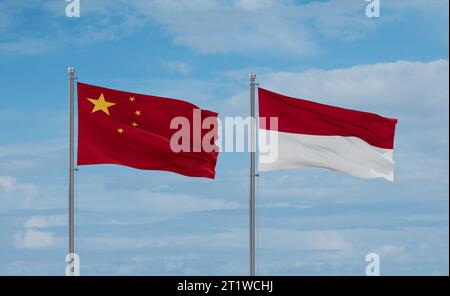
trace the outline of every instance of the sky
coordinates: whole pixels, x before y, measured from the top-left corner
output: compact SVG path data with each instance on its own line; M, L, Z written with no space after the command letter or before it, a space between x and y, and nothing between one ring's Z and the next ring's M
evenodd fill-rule
M449 275L449 2L445 0L380 0L380 18L368 18L365 13L368 2L360 0L301 1L287 0L96 0L80 0L80 18L67 18L65 0L1 0L0 5L0 275L65 275L67 244L68 114L67 67L74 66L79 81L120 90L183 99L220 113L220 117L248 115L248 73L253 70L261 87L290 96L371 112L398 119L394 152L396 164L395 182L378 179L359 179L323 169L306 169L265 172L257 179L257 274L265 275L365 275L365 255L372 252L379 254L381 275ZM168 172L144 171L113 165L81 166L75 177L76 218L76 246L82 275L248 275L248 153L219 154L216 179L190 178Z

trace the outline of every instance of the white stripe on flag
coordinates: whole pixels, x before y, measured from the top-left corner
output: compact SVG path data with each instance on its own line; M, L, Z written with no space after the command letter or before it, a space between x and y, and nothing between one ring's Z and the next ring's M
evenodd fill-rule
M310 167L317 167L326 168L358 177L365 178L375 178L379 177L384 178L390 181L394 181L394 171L393 150L376 147L371 145L357 137L307 135L274 131L270 130L259 129L259 171L267 171L281 169L286 169ZM262 151L270 151L270 154L277 153L277 158L269 157ZM272 140L277 138L277 142Z

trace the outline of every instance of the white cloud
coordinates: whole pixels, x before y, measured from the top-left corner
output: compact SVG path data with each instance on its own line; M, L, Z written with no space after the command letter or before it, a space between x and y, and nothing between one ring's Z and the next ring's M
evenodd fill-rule
M397 0L395 1L390 1L383 3L383 7L385 4L388 8L401 9L412 9L421 11L426 10L430 12L444 14L448 14L448 1L442 0L444 1L415 0Z
M43 165L49 167L49 160L51 160L55 163L60 163L61 159L65 156L63 152L67 150L67 144L65 139L56 139L40 142L34 142L32 146L27 143L15 144L0 144L0 172L7 172L16 174L19 173L30 172L34 169L40 171ZM43 118L39 116L34 116L34 114L30 114L30 118ZM7 111L0 110L0 115L7 114ZM9 110L9 114L15 114L16 112L12 110ZM11 122L9 118L5 118L6 122ZM36 125L36 120L30 123ZM50 166L50 170L56 167ZM39 124L42 124L41 119Z
M0 52L11 52L27 54L31 54L40 52L45 51L53 47L50 41L45 39L46 38L41 39L33 37L21 37L10 41L0 42Z
M319 43L322 38L337 38L345 40L351 40L364 38L386 23L398 20L399 16L414 8L414 14L434 15L440 19L445 19L445 15L435 13L438 9L425 9L428 5L422 1L415 1L412 8L406 0L393 6L389 3L383 3L384 13L382 18L375 21L365 16L366 2L350 0L314 1L302 4L297 4L293 1L251 0L242 0L224 1L216 0L178 1L174 0L154 1L141 1L133 1L133 5L143 15L162 26L172 35L174 43L205 53L245 52L250 54L254 52L272 52L276 54L311 55L316 53L320 49Z
M183 194L168 193L162 192L155 192L144 190L140 190L138 193L139 202L143 207L148 206L148 208L157 213L183 213L199 211L221 210L228 209L235 209L242 208L244 205L217 198L206 198Z
M431 4L427 1L415 0L390 1L383 3L383 17L375 21L366 17L364 12L367 3L363 1L347 0L315 1L299 4L289 0L194 0L181 1L177 0L137 0L129 2L107 0L83 2L81 7L83 20L89 19L88 23L81 20L74 31L64 14L66 3L62 1L42 2L35 1L0 3L0 15L6 15L0 23L0 31L7 32L8 40L0 41L0 50L10 52L29 53L43 51L64 44L76 42L82 44L96 42L115 41L135 33L140 29L146 27L152 29L155 24L161 26L169 35L175 44L188 47L202 53L255 52L272 52L276 54L307 55L315 54L320 48L319 44L323 38L338 38L342 40L352 40L366 37L386 23L400 20L400 16L412 11L416 15L432 17L433 21L448 19L448 3L444 1L436 1ZM31 34L27 31L15 31L21 23L21 15L30 10L48 15L48 22L64 19L60 26L52 26L44 20L42 24L35 25L50 31L49 35ZM36 46L27 48L27 44Z
M346 241L343 235L336 231L323 230L311 231L301 231L295 230L265 227L258 227L258 248L265 249L274 249L286 251L300 250L319 251L332 250L334 251L347 249L351 247ZM209 244L218 247L242 248L248 245L248 229L242 228L225 232L202 235L189 235L176 237L175 243L181 246L191 246Z
M163 66L171 72L172 72L183 75L187 75L191 73L191 68L189 64L184 62L178 61L169 61L163 63Z
M267 228L263 228L258 231L262 237L260 238L261 242L261 247L270 249L273 248L279 250L302 250L325 251L325 250L340 251L350 248L350 246L346 241L343 235L336 231L325 230L323 231L300 231L283 229Z
M448 265L438 263L448 261L448 243L441 243L439 236L448 232L448 228L442 229L420 228L414 229L366 229L341 230L330 236L328 231L321 231L313 235L304 235L302 239L295 238L302 235L293 233L294 239L288 238L278 242L275 237L272 241L268 241L272 234L261 231L262 236L267 236L266 242L259 245L262 260L258 262L258 268L262 274L309 274L364 275L366 266L365 255L371 252L375 252L380 255L381 269L381 275L429 274L429 268L434 269L434 264L439 265L436 269L436 274L446 274ZM319 252L313 253L306 247L302 250L300 245L298 251L285 246L298 243L309 245L310 244ZM417 237L421 237L424 243L417 244ZM430 252L430 244L435 248L436 253ZM326 242L329 237L330 243Z
M121 250L128 249L155 248L162 248L166 247L169 243L166 239L162 238L131 237L117 236L98 236L96 237L79 237L78 241L82 248L94 250Z
M4 15L9 16L0 23L0 32L4 31L0 43L0 52L27 54L39 53L68 44L80 44L116 41L132 34L144 24L143 20L125 4L117 1L86 1L81 4L81 8L83 20L89 18L87 22L67 18L65 14L66 1L29 1L0 3L0 16ZM30 21L25 22L23 16L28 13L45 15L41 18L33 18L34 24ZM77 26L71 26L73 22L77 22ZM34 28L40 29L35 31Z
M8 14L4 11L1 10L1 5L0 8L0 33L2 33L10 29L12 21Z
M33 198L37 195L38 191L37 187L33 184L29 183L23 183L19 182L16 178L10 176L0 175L0 212L4 212L12 210L28 209L32 207Z
M437 60L429 62L416 62L402 61L387 63L360 65L348 68L329 70L309 70L301 72L276 72L262 73L258 79L263 87L291 96L317 100L324 103L334 104L356 108L369 107L384 114L383 110L406 112L410 114L419 113L423 111L439 111L448 104L449 90L448 91L449 67L448 60ZM422 111L419 106L426 108Z
M53 139L45 141L36 142L31 146L27 144L10 144L0 145L0 158L8 158L16 156L27 156L33 154L42 156L43 154L48 155L54 154L63 151L68 147L66 139ZM35 116L33 113L31 116Z
M383 245L375 249L374 252L381 256L382 257L387 259L387 257L397 257L402 255L405 251L405 246L400 246L385 244L387 245Z
M253 1L240 1L236 3L220 1L171 1L138 1L133 3L137 10L145 16L163 26L172 36L175 44L185 46L204 53L215 53L265 51L275 50L292 53L297 55L314 53L315 46L308 31L302 24L291 18L285 12L286 8L278 4L273 7L267 7L267 5L258 5Z
M51 232L39 231L31 229L25 229L27 230L17 232L14 237L14 243L17 248L36 249L53 249L62 246L63 242L63 237L57 237Z
M275 1L271 0L235 0L235 6L247 10L256 10L265 8L269 8L273 6Z
M41 228L57 226L63 226L67 224L67 216L63 215L51 215L49 216L33 216L28 219L24 224L25 229L26 228Z
M122 236L80 237L78 240L82 248L95 249L127 249L181 247L189 249L201 246L208 245L209 248L214 247L218 249L223 248L246 248L248 241L248 229L243 228L228 231L203 234L189 234L165 235L152 238L148 237ZM342 251L350 248L343 235L336 231L331 231L327 230L321 231L303 231L269 228L259 228L258 232L261 236L258 240L258 248L271 249L275 248L286 251L300 250L319 251Z

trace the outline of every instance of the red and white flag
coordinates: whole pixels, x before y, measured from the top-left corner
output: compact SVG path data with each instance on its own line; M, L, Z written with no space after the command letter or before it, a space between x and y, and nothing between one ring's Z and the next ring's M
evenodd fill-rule
M268 157L260 152L259 163L259 171L312 167L321 167L363 178L384 178L390 181L394 180L394 164L393 155L394 137L397 120L380 116L376 114L331 106L300 99L292 98L259 88L259 135L260 151L276 151L276 157ZM278 117L278 124L269 123L269 117ZM268 143L267 139L278 139ZM265 145L263 150L260 145Z

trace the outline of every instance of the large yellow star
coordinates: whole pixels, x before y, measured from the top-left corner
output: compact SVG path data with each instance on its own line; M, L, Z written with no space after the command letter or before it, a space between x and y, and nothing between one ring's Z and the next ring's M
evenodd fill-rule
M110 115L109 112L108 108L116 104L117 103L107 102L105 99L103 94L102 92L100 96L96 101L95 99L87 98L93 105L94 103L94 109L93 107L92 113L99 111L102 111L108 115Z

